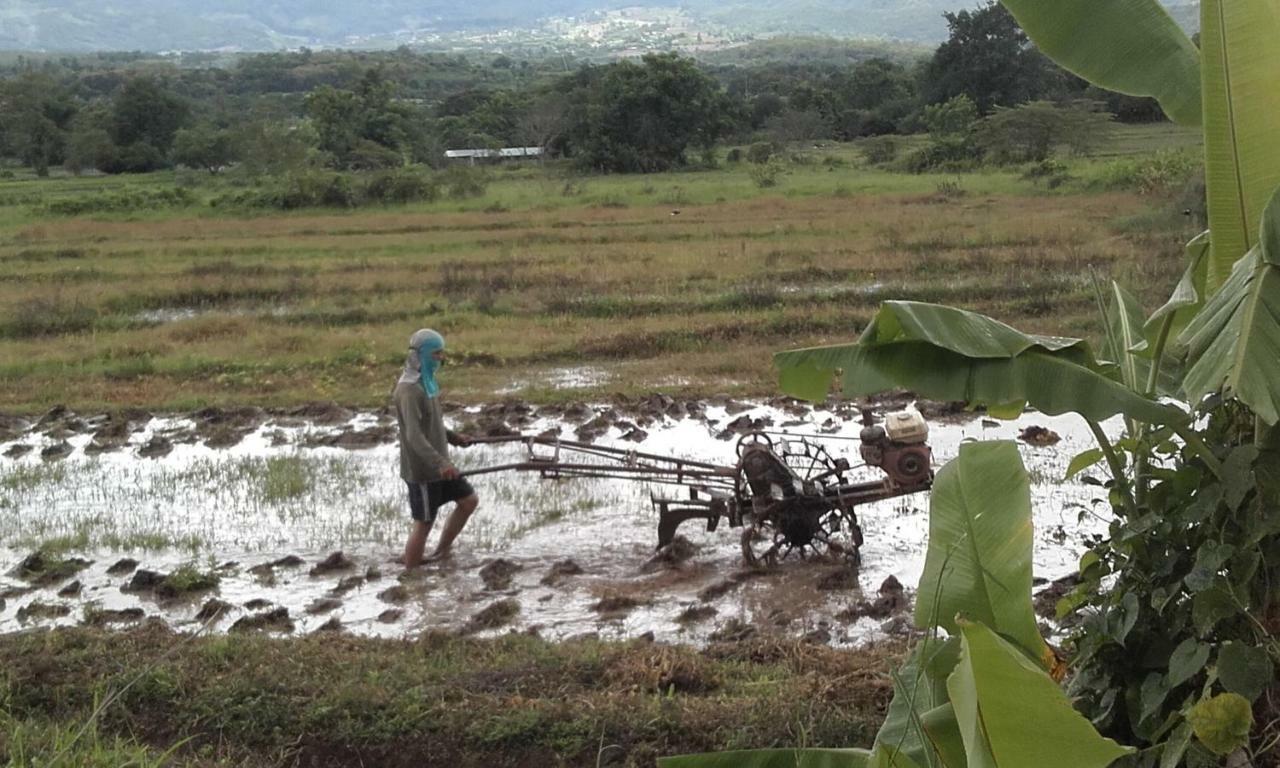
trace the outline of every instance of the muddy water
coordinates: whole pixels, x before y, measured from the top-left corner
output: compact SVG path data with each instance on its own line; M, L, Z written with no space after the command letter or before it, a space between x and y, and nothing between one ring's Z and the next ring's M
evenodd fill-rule
M512 474L478 476L473 482L483 502L449 560L406 575L394 561L409 523L389 420L385 414L334 412L320 414L219 416L137 417L103 451L102 423L71 416L11 430L0 446L0 584L0 632L94 620L121 625L138 615L106 612L136 609L182 628L229 632L239 621L275 614L268 631L308 632L337 627L366 635L404 636L435 628L489 634L517 630L558 638L593 633L609 638L642 637L695 643L754 634L786 634L844 646L903 630L907 600L889 599L887 610L863 611L891 576L912 591L922 571L928 522L926 494L869 504L858 511L866 537L861 568L852 576L839 564L796 560L763 574L742 567L738 530L682 526L682 549L668 562L653 563L657 518L649 494L672 493L663 487L617 480L548 480ZM1025 426L1044 426L1062 437L1054 446L1019 445L1034 484L1036 576L1050 580L1073 571L1086 536L1106 530L1105 505L1092 503L1099 489L1060 479L1071 456L1091 445L1091 435L1079 419L1028 414L1013 423L966 418L930 424L936 466L954 457L963 439L1015 439ZM683 415L613 416L599 443L726 464L734 462L734 443L725 427L744 416L781 429L808 434L857 465L856 413L728 401ZM171 600L126 589L135 572L123 558L136 559L138 568L165 574L187 564L220 575L217 589ZM34 588L14 571L36 545L61 537L72 555L92 561L77 573ZM526 434L553 430L574 439L579 425L609 410L601 405L576 414L572 424L550 415L521 415L516 424ZM516 446L477 446L454 455L463 469L519 461L525 452ZM340 549L342 567L322 572L315 567ZM454 422L470 423L480 415L475 409L453 413ZM221 600L225 610L201 613L211 600Z

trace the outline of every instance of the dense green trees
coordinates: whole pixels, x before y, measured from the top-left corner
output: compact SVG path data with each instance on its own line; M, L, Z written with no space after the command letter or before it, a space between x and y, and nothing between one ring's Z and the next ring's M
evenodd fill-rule
M673 54L646 55L640 63L624 61L584 72L574 88L573 107L564 147L583 167L606 171L633 172L663 171L684 162L686 148L708 149L733 127L733 105L711 78L699 70L692 60Z
M30 73L5 83L0 90L0 148L34 169L41 176L47 175L50 166L61 162L65 150L66 132L75 113L75 107L64 87L50 76Z
M924 99L929 103L939 103L960 95L968 96L985 115L998 106L1015 106L1044 94L1051 70L1049 61L1033 47L1010 13L995 2L977 9L945 14L950 31L949 39L941 45L925 69L922 83Z
M44 173L60 163L70 171L132 172L181 165L215 171L239 163L251 174L276 174L322 166L343 169L381 169L413 164L442 165L445 149L538 146L587 168L606 171L657 171L697 160L717 140L739 143L837 140L930 130L936 141L911 167L923 168L970 164L982 152L969 128L981 116L1036 100L1061 105L1083 100L1103 103L1122 120L1158 119L1154 101L1102 92L1063 72L1035 50L1003 7L988 6L948 15L952 36L931 57L916 59L886 47L835 54L720 58L733 64L700 63L673 53L574 69L567 60L525 61L411 52L295 52L245 56L228 67L181 67L132 55L34 60L22 58L7 71L0 65L0 155ZM944 141L934 124L945 104L970 106L950 116L965 123Z

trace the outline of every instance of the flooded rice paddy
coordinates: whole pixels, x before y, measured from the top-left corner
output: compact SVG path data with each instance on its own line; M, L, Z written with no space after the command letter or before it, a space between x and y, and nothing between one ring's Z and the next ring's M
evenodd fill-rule
M406 574L395 561L408 528L408 508L398 471L394 418L386 412L351 412L335 406L311 406L284 412L207 410L172 417L141 413L91 417L56 409L32 424L11 417L0 423L0 632L85 622L121 626L155 616L185 630L303 632L330 630L397 637L438 629L482 635L525 630L553 639L584 635L697 643L765 634L796 636L840 646L865 642L907 630L909 599L923 566L928 525L926 493L859 507L866 542L857 572L840 563L789 559L770 571L748 570L741 561L740 530L686 523L677 546L655 559L657 517L650 494L680 495L666 487L619 480L549 480L510 472L473 478L482 503L448 561ZM480 434L546 434L731 465L738 434L754 426L806 434L857 465L858 409L810 407L791 402L681 401L655 396L625 405L529 406L515 401L450 412L454 427ZM1062 479L1070 458L1093 442L1079 419L1028 413L1010 423L952 413L930 420L935 469L953 457L964 439L1015 439L1028 426L1046 427L1062 439L1054 445L1019 444L1033 484L1036 577L1050 581L1073 572L1086 537L1106 531L1107 513L1100 488ZM457 449L453 457L463 470L520 461L525 450L516 444ZM28 559L42 549L46 563ZM876 469L855 472L872 480Z

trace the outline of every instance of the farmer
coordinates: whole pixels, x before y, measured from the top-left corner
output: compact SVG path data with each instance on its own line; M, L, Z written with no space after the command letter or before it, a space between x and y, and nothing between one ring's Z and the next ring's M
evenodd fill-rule
M437 546L427 561L447 558L453 543L480 502L475 491L449 459L448 445L466 446L471 443L470 437L452 432L444 427L436 373L444 361L444 338L434 330L420 329L410 337L408 355L404 370L392 393L398 419L401 476L406 481L413 524L405 549L402 561L405 568L414 568L422 562L426 542L440 507L453 501L455 505L444 526Z

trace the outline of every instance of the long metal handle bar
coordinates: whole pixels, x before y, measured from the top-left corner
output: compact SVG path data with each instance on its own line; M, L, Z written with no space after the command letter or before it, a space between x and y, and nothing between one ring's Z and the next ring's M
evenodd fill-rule
M577 441L526 435L472 438L472 443L495 444L519 442L528 445L539 445L564 448L582 453L607 457L642 459L648 461L667 463L720 472L731 473L735 471L733 468L701 461L674 458L655 454L647 453Z
M507 471L536 471L548 477L565 476L574 477L643 480L665 484L684 485L695 484L730 489L734 487L734 477L719 470L661 468L657 467L605 465L535 460L484 467L466 471L462 474L467 477Z

